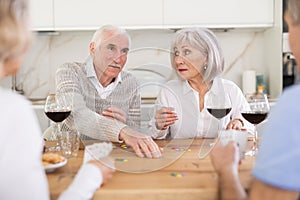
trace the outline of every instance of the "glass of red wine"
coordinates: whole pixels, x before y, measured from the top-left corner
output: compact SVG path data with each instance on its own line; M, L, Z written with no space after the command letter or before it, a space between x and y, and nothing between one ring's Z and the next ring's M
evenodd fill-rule
M258 148L257 149L258 141L258 135L257 131L256 126L262 122L266 119L269 112L270 108L267 96L263 93L257 93L253 94L246 94L245 96L249 104L250 108L246 109L247 110L242 111L242 116L249 122L254 125L253 138L253 144L252 149L248 152L245 154L250 156L254 156L257 154Z
M217 119L221 121L222 118L229 114L232 108L231 101L229 95L225 93L221 93L216 94L212 92L208 92L210 93L207 93L205 101L206 101L206 108L209 113ZM218 130L222 129L222 127L218 126Z
M52 141L56 141L61 133L61 123L70 115L71 111L71 103L67 101L66 97L62 94L49 94L47 97L44 109L46 115L53 123L54 121L54 127L51 136L49 140ZM57 143L55 147L51 147L47 150L49 151L59 151L60 149L59 143Z

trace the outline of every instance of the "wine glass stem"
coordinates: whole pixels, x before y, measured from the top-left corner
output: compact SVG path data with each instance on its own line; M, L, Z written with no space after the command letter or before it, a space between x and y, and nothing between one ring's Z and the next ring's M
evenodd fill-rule
M256 126L255 124L254 129L253 142L253 146L252 151L255 152L257 151L258 141L258 135L256 127Z
M61 130L61 124L62 123L58 122L55 124L56 130L55 129L56 135L57 142L56 145L56 150L59 151L60 149L60 145L61 133L62 135Z
M221 131L223 126L223 123L222 119L223 118L219 119L218 127L218 131Z

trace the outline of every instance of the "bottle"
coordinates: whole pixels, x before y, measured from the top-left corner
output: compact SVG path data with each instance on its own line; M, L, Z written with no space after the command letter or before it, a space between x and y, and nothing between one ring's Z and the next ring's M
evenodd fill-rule
M257 75L256 78L256 87L257 93L262 93L266 94L267 93L266 90L264 79L264 75Z
M257 93L264 93L264 85L259 85L257 88Z

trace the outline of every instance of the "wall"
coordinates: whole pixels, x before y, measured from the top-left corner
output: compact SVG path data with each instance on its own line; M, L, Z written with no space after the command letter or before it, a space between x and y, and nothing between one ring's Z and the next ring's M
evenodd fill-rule
M84 62L89 53L88 45L93 33L92 31L65 31L67 32L41 33L37 33L30 49L25 59L23 67L17 76L17 88L24 90L26 96L30 98L45 98L48 93L54 92L55 84L54 78L56 69L63 63L75 61L80 62ZM227 31L221 30L213 30L218 37L224 51L225 59L225 68L224 77L233 81L241 87L243 82L241 78L243 70L251 69L255 69L258 74L265 74L268 81L268 68L266 68L266 57L268 52L265 48L264 41L266 38L264 29L236 29ZM171 69L169 59L169 45L174 31L166 29L162 30L128 30L132 38L132 50L128 57L128 62L126 66L126 70L138 66L146 64L153 64L153 67L159 67L163 66ZM3 87L11 87L11 80L7 79L0 82ZM168 78L175 78L174 74ZM271 83L276 85L278 83Z

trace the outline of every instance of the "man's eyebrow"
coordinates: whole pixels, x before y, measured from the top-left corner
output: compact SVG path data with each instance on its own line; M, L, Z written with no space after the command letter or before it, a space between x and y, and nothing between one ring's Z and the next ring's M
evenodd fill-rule
M107 44L107 47L111 46L112 47L116 47L116 45L111 43Z

